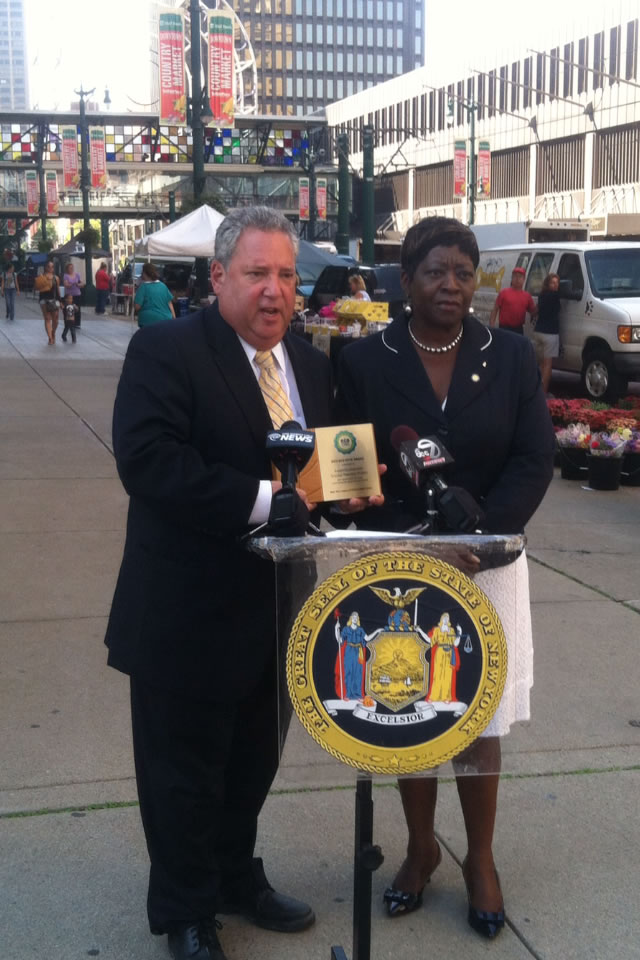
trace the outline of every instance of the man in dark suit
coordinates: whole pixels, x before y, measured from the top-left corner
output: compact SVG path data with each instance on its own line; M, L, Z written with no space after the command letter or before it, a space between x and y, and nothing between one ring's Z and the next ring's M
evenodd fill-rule
M296 237L287 219L267 208L245 208L231 212L217 231L211 276L218 303L191 316L146 328L132 337L115 402L113 439L118 470L130 498L126 543L107 633L110 665L130 675L134 750L141 813L151 862L147 910L152 933L168 933L170 954L179 960L225 960L216 932L216 912L244 912L262 927L289 932L304 930L315 921L309 905L280 894L269 885L260 860L253 857L258 815L278 766L277 683L273 568L245 549L239 538L269 516L272 496L280 484L273 481L264 439L271 428L292 417L308 427L330 424L330 371L327 357L286 331L294 309ZM265 389L263 367L268 360L271 380Z

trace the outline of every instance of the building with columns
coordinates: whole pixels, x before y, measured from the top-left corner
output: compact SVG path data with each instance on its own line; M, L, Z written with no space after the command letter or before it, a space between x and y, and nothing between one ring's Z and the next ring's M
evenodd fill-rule
M374 167L376 178L376 224L378 236L400 237L414 221L429 215L446 215L481 224L511 223L521 221L577 220L589 223L592 237L614 236L640 239L640 96L638 3L631 0L621 0L616 9L602 7L599 24L560 35L557 42L538 50L526 49L526 31L518 33L519 50L464 76L434 81L427 66L326 107L331 136L348 133L352 169L362 170L362 130L368 125L374 128ZM480 141L490 147L489 193L479 191L481 176L473 175L467 159L466 186L476 185L472 212L468 188L463 196L454 196L454 149L465 144L468 158L473 144L476 157Z

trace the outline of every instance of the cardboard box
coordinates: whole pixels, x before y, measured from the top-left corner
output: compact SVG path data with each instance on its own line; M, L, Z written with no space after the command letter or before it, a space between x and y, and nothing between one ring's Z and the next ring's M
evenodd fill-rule
M336 308L336 313L340 321L350 323L359 322L362 326L364 331L370 322L381 323L387 323L389 320L389 305L385 302L374 302L346 299L339 304Z

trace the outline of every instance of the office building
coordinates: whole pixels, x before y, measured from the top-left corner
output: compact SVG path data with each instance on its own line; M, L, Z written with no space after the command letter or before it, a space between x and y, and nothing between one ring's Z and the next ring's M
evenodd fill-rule
M0 0L0 110L24 110L29 108L29 101L24 0Z

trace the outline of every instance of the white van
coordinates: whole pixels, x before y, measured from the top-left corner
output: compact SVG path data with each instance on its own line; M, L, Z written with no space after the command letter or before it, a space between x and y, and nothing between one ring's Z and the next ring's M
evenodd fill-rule
M568 242L553 244L535 244L506 246L481 252L472 307L477 318L487 324L499 290L510 285L512 269L518 265L526 270L525 289L535 297L539 294L545 276L550 272L559 274L562 303L560 318L560 356L553 361L553 368L580 373L587 395L597 400L615 400L626 391L629 380L640 380L640 242Z

